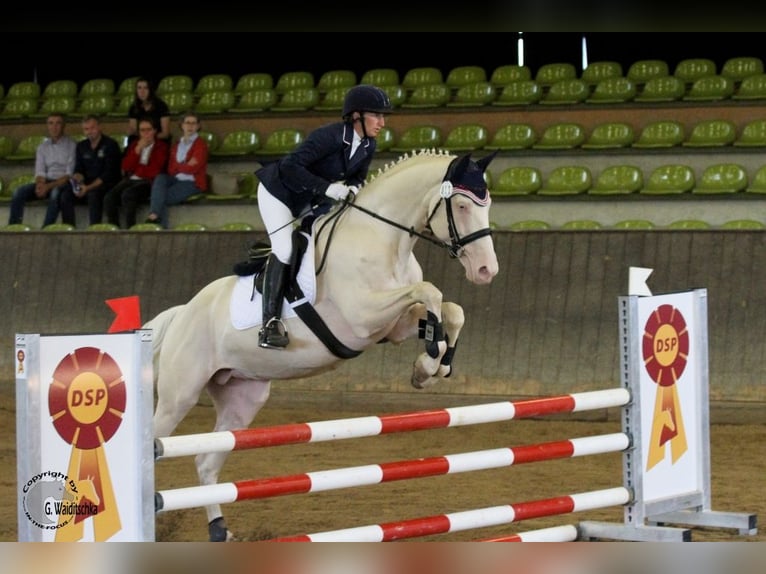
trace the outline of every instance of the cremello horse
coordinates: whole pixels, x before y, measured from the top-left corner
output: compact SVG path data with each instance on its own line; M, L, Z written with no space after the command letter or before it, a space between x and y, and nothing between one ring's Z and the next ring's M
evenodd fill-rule
M442 301L442 293L431 283L423 280L423 272L412 251L419 237L442 245L462 264L469 282L489 285L499 268L489 228L489 208L491 201L483 175L492 156L473 161L468 154L457 158L444 152L424 151L403 157L377 174L351 202L347 202L315 221L315 259L318 269L314 308L337 339L350 350L362 351L382 341L398 343L425 332L425 351L415 360L411 383L421 389L450 374L452 357L465 317L460 305ZM198 400L203 388L208 392L216 410L215 432L248 427L268 399L271 381L313 376L335 368L340 360L297 316L285 320L291 342L284 351L258 348L258 328L234 329L230 315L230 299L238 276L231 275L211 282L187 303L164 311L144 326L153 330L154 372L158 400L154 416L154 437L168 437ZM215 484L228 453L205 453L196 457L197 472L202 485ZM224 522L219 504L206 507L211 540L233 539Z

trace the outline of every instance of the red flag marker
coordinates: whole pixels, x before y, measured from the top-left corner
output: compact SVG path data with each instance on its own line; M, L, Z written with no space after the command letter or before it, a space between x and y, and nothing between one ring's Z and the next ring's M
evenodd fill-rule
M142 324L140 318L140 307L139 296L132 296L106 300L106 304L115 312L116 316L107 333L115 333L135 330L140 328Z

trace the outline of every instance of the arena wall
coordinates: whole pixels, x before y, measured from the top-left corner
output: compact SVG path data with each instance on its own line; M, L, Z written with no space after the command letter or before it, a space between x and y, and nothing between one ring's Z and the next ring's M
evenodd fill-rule
M272 401L324 401L342 407L374 403L383 408L414 408L567 393L611 388L620 383L617 297L626 294L629 266L654 268L648 284L657 295L701 287L708 289L710 392L718 417L731 422L761 420L766 400L766 389L761 380L766 353L765 268L763 261L766 237L762 232L716 230L629 232L599 230L589 231L499 232L494 235L501 271L490 287L479 287L466 282L461 265L435 246L419 244L416 250L427 277L444 291L445 299L458 302L465 308L467 321L458 346L453 377L438 386L419 391L409 385L410 368L423 342L412 340L398 346L382 344L321 377L275 384ZM138 294L144 322L167 307L184 302L209 281L228 273L256 235L238 232L106 233L80 232L58 233L3 233L0 263L2 274L0 361L4 381L14 380L13 343L14 333L106 333L114 317L105 300Z

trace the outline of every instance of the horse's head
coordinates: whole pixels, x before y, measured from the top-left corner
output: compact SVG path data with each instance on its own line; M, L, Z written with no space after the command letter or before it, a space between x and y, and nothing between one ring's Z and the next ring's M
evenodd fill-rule
M440 199L429 218L429 225L436 236L450 245L451 254L459 259L466 271L466 278L476 284L489 284L498 272L498 263L494 248L489 225L489 210L491 199L484 175L487 167L495 155L493 154L476 161L471 160L470 153L452 160L440 188ZM442 202L446 205L444 209L438 209Z

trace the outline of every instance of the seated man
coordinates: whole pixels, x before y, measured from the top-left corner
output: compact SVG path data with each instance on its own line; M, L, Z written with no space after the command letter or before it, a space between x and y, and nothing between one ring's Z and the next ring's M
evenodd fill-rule
M82 119L82 127L85 139L77 143L75 164L72 185L65 187L61 193L60 204L63 222L75 226L75 202L87 202L89 209L89 224L101 223L102 218L104 194L121 180L121 151L118 144L114 139L103 133L98 116L88 115Z
M9 224L22 223L25 203L29 201L48 198L48 207L44 220L43 227L56 222L58 215L60 195L64 188L71 186L69 182L74 170L76 142L65 133L65 121L63 115L59 113L52 113L47 117L46 124L49 136L37 147L35 162L35 182L23 185L14 190L10 207Z

